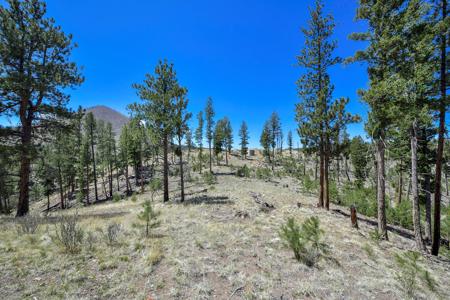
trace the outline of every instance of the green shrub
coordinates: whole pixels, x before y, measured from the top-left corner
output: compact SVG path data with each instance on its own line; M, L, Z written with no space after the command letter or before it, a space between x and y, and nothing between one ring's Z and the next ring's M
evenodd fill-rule
M131 199L132 202L136 202L137 201L137 197L135 193L133 193Z
M383 237L376 228L375 230L373 230L369 232L369 236L371 239L373 241L378 244L382 241Z
M411 201L403 201L395 207L392 207L388 206L386 210L386 212L387 222L391 224L398 225L405 228L409 229L413 229L412 208Z
M335 181L330 181L329 184L329 191L330 201L337 204L341 204L341 201L339 192L337 184Z
M151 192L155 192L161 190L162 186L162 182L160 178L157 178L155 177L151 179L148 185Z
M256 171L256 178L266 180L270 180L272 177L272 171L268 168L257 168Z
M213 184L217 183L217 179L213 173L209 171L207 171L203 173L202 176L204 182L209 185L213 185Z
M320 227L320 223L318 217L310 217L301 226L297 225L293 218L289 218L286 224L281 227L280 237L284 240L287 246L293 250L295 258L309 267L316 265L320 259L325 258L329 259L329 246L321 240L324 232Z
M119 193L114 193L113 196L113 198L112 198L114 202L119 202L121 199L121 197Z
M341 204L350 207L351 205L355 205L359 213L371 217L375 217L377 214L377 210L376 191L373 189L362 187L355 186L348 183L344 185L341 200Z
M401 254L395 254L395 260L397 267L396 278L399 284L401 289L405 294L409 298L415 298L418 291L422 290L421 286L426 286L430 291L435 292L437 291L437 286L435 280L431 276L429 272L420 265L421 257L420 253L412 251L407 251Z
M282 163L284 174L300 179L303 177L303 164L299 163L296 159L289 157L285 158L283 158Z
M246 177L246 178L250 177L251 173L250 169L246 166L248 165L244 165L244 166L238 168L236 174L236 176L241 177Z
M302 179L302 184L303 188L306 193L312 193L317 191L319 186L319 184L317 180L312 180L309 174L306 174Z
M145 222L146 232L146 237L148 237L151 229L156 227L159 226L160 222L156 220L158 215L153 209L153 208L150 201L145 201L143 204L143 211L137 216L140 220Z
M73 254L77 253L81 250L81 246L83 242L84 232L78 223L78 214L76 213L74 214L60 217L55 225L56 229L54 239L69 253Z

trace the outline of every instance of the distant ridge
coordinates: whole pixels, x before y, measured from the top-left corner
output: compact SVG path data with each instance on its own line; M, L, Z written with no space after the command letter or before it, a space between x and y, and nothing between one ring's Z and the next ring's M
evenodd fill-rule
M112 124L112 128L118 138L120 134L121 130L125 124L129 123L129 118L117 111L109 107L101 105L97 105L99 106L94 106L86 109L86 113L92 112L96 120L103 120L104 122L108 122Z

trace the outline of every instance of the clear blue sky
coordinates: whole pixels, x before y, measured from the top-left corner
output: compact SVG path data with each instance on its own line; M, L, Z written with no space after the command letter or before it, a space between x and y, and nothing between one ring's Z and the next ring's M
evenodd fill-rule
M73 33L74 41L80 46L73 52L73 60L84 68L83 73L86 79L83 85L71 92L71 107L101 105L106 105L126 114L126 105L139 99L130 85L142 81L145 73L151 73L159 59L165 58L174 63L180 83L189 89L190 109L194 114L203 109L208 95L213 97L217 118L229 116L236 134L243 119L248 123L251 136L251 147L259 146L259 136L264 122L274 110L280 114L285 132L292 130L297 141L294 107L298 101L295 82L303 71L296 65L296 56L303 45L303 37L299 29L305 26L309 16L308 7L314 0L293 1L233 0L219 1L193 0L127 1L109 0L48 0L48 12L67 33ZM324 8L334 15L336 23L335 37L338 41L337 56L348 57L364 45L349 40L348 36L351 32L364 30L364 24L354 22L357 0L327 0ZM364 65L338 66L332 70L332 80L335 85L335 97L349 96L351 100L349 110L354 113L359 113L365 119L367 110L356 94L357 90L367 86L367 77ZM349 126L350 135L363 134L363 124Z

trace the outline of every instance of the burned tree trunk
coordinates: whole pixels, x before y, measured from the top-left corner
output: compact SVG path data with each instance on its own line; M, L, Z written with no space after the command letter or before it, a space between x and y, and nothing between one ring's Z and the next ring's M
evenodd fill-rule
M352 227L357 229L359 228L358 224L357 215L357 211L355 206L353 205L352 204L350 209L351 215L351 221Z

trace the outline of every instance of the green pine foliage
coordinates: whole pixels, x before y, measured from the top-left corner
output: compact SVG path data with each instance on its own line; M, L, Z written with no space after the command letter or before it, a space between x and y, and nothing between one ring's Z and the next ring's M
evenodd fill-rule
M395 261L397 266L396 277L398 283L402 291L408 298L413 299L417 297L418 292L422 291L426 288L433 292L437 292L437 284L435 280L428 271L422 266L421 261L422 261L420 253L413 251L406 251L400 254L399 253L395 254Z
M148 200L142 204L143 208L141 212L138 216L139 219L145 223L145 234L147 238L148 238L150 234L150 230L155 228L159 226L161 222L157 220L158 214L153 208L152 203Z
M286 224L281 226L280 236L285 243L294 253L295 258L309 267L314 267L321 259L330 259L330 248L323 240L324 231L320 227L320 220L316 217L309 217L300 227L296 222L294 218L289 218Z
M248 152L249 136L248 127L245 121L243 121L240 128L239 133L241 150L240 152L244 159L246 159L247 154L248 156Z

